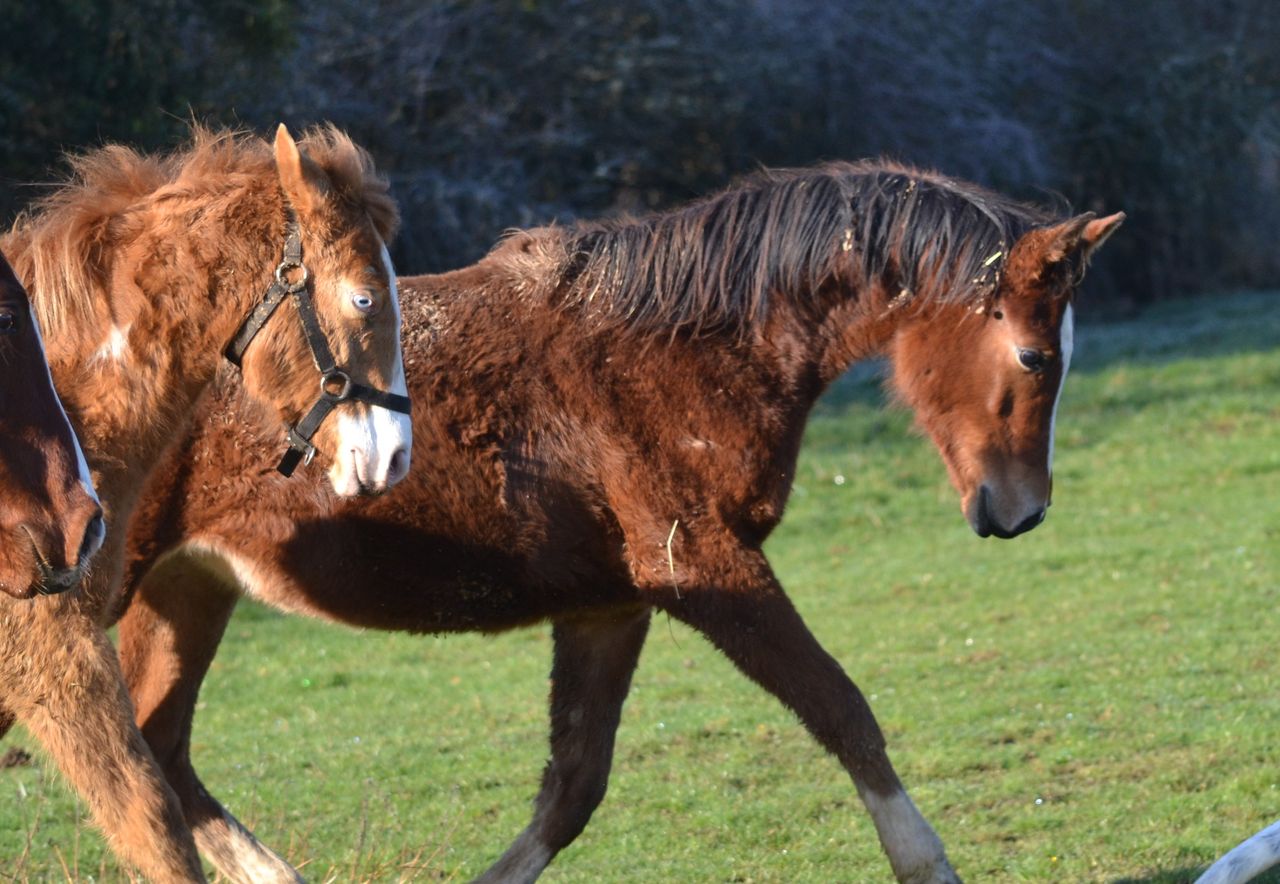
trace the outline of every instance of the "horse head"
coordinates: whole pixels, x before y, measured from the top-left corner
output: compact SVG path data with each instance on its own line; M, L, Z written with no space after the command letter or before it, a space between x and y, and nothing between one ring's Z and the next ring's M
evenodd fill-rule
M0 589L20 599L38 592L60 592L74 585L91 557L101 547L105 533L102 513L81 448L53 387L39 331L25 293L6 261L0 256L0 524Z
M297 461L321 451L328 462L331 485L339 496L379 493L400 481L408 473L412 435L400 345L400 312L395 273L385 244L396 224L395 210L365 153L333 127L313 131L300 148L282 124L275 139L275 164L289 215L281 261L263 305L243 324L230 352L242 367L249 392L275 405L290 427L290 451L280 470L289 473ZM268 322L275 305L291 299L302 323ZM304 150L314 142L320 162Z
M1125 220L1122 212L1101 219L1087 213L1059 223L1029 230L1012 245L993 293L978 305L951 304L924 311L904 320L890 346L895 391L913 408L918 423L938 447L971 527L980 536L1014 537L1041 523L1051 502L1055 414L1072 355L1074 328L1072 299L1091 254Z

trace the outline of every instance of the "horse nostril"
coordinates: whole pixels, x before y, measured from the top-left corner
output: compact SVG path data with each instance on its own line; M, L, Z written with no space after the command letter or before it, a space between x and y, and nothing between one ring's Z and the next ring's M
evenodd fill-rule
M408 450L401 448L397 448L393 453L390 459L388 468L387 483L388 486L396 484L407 475L410 462L410 456Z
M989 512L989 492L987 486L983 485L979 489L973 510L973 516L971 520L971 527L978 536L984 538L990 536L992 532L992 524Z
M89 521L86 529L78 555L77 561L83 563L93 556L102 546L106 535L105 521L100 507Z

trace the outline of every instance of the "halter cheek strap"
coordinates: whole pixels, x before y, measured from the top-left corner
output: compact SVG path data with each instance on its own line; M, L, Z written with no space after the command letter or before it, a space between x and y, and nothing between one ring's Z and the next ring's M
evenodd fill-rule
M315 365L320 374L320 396L302 419L288 428L288 447L276 469L286 477L292 475L299 463L309 464L316 453L312 438L324 420L342 401L353 400L405 414L410 414L410 402L406 396L379 390L354 382L346 371L337 366L319 320L309 288L310 274L303 262L300 228L295 213L289 210L283 258L275 271L274 278L263 299L244 321L225 351L226 359L239 368L249 345L287 296L293 301ZM297 272L297 279L289 282L291 272Z

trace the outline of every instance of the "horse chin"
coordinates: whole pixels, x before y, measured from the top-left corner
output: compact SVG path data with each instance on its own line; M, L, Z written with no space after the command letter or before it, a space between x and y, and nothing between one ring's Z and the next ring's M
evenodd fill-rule
M1044 519L1044 513L1039 513L1029 517L1010 530L993 523L989 523L984 526L971 522L971 526L978 536L984 538L992 536L1002 539L1012 539L1031 530L1040 524Z
M15 536L9 537L7 532L0 534L0 584L0 592L15 599L28 600L42 593L44 578L43 570L36 551L29 538L21 532L15 532Z
M30 600L40 593L38 577L36 580L24 583L15 584L6 580L0 579L0 590L6 595L18 600Z

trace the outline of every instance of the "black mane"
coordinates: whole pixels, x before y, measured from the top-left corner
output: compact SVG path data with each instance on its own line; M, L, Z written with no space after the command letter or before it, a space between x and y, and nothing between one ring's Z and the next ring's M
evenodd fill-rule
M840 271L862 290L876 284L922 302L946 303L969 300L992 292L1008 249L1024 231L1053 219L1047 211L944 176L890 163L833 163L806 169L764 171L717 195L674 210L641 218L579 224L562 233L566 257L557 294L564 305L575 305L640 330L700 331L725 328L741 332L767 315L770 294L785 292L804 297Z

